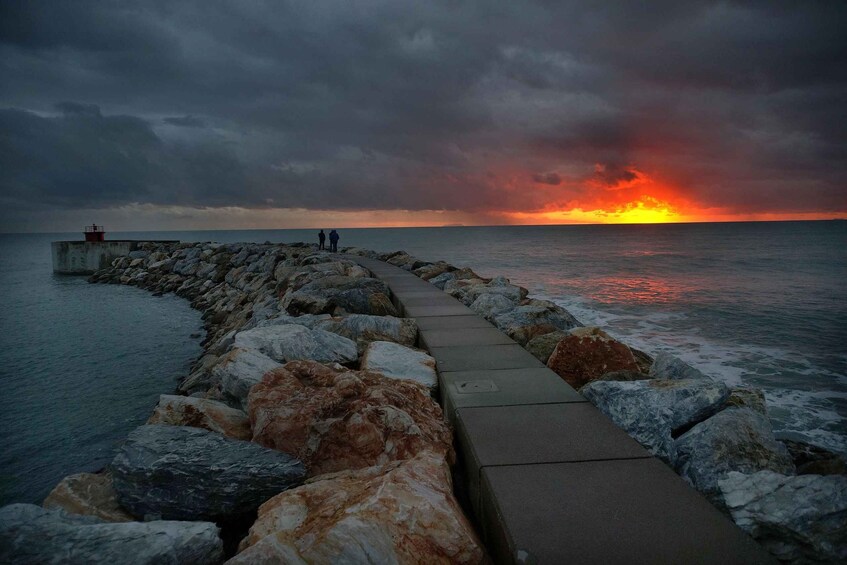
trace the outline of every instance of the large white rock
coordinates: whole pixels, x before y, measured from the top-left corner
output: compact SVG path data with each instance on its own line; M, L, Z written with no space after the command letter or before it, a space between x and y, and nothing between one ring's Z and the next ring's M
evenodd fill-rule
M453 496L449 468L442 455L425 451L411 459L363 469L320 475L302 487L280 494L262 505L248 536L241 542L241 551L229 564L277 563L297 564L314 563L460 563L473 564L486 562L481 545Z
M234 345L239 348L256 350L281 363L297 360L312 360L323 363L338 363L343 364L355 362L358 358L356 343L340 335L318 329L312 329L296 324L286 324L274 326L256 328L236 334Z
M109 523L94 517L68 514L60 510L49 510L27 504L11 504L0 509L0 563L34 564L56 563L79 564L98 563L152 565L167 564L206 565L222 562L223 546L216 525L210 522L164 521Z
M231 397L239 401L242 407L246 408L246 403L250 388L261 380L263 375L281 366L282 365L260 352L249 349L235 348L220 359L218 363L211 370L213 380L220 383L221 390Z
M652 453L667 462L673 463L676 457L673 435L674 431L704 419L722 407L730 393L725 385L705 379L673 380L650 379L627 382L619 381L594 381L584 386L580 392L613 421Z
M412 349L395 343L383 341L375 341L368 346L363 356L361 366L362 370L377 372L391 378L413 380L422 384L433 390L437 387L437 374L435 368L435 359L424 352Z
M731 472L718 483L724 502L735 522L781 561L796 563L847 563L847 475L810 475L788 476L770 471L760 471L752 474Z

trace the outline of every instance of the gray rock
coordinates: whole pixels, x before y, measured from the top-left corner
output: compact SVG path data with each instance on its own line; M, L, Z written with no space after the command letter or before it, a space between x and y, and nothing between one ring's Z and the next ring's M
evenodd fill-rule
M369 343L377 341L389 341L412 347L416 343L418 331L417 324L414 319L389 316L377 316L361 314L352 314L348 316L317 320L311 327L331 332L355 341L362 351Z
M0 563L31 564L59 563L68 564L112 563L121 564L188 564L205 565L223 562L223 546L217 526L211 522L164 521L110 523L94 517L68 514L60 510L49 510L28 504L11 504L0 509Z
M487 293L478 296L470 305L470 309L490 321L491 321L498 315L513 309L517 306L516 302L508 297L500 294L492 293Z
M318 329L310 329L297 323L256 328L236 334L234 345L238 348L258 351L280 363L296 360L313 360L322 363L336 362L342 364L355 362L358 357L356 343L351 340L337 334Z
M711 378L703 373L687 364L678 358L666 352L662 352L657 355L650 369L650 376L657 379L673 380L688 379L706 379L711 380Z
M718 494L718 481L731 471L746 473L768 470L783 474L792 474L796 471L786 447L775 439L769 421L762 414L746 408L728 408L695 426L677 439L674 446L677 454L675 466L680 475L701 492L712 498Z
M435 390L438 384L435 359L424 352L412 349L395 343L383 341L375 341L368 346L362 358L361 369L380 373L390 378L414 380L428 387L431 391Z
M230 439L216 433L193 427L158 425L144 425L131 432L111 464L113 483L119 503L134 515L140 517L156 516L166 519L202 520L231 519L251 512L270 497L301 483L305 475L305 468L299 460L284 453L264 448L254 443Z
M281 364L258 351L248 349L234 348L220 359L218 363L211 370L212 380L220 384L221 390L230 397L236 400L242 408L246 409L247 396L251 387L261 381L263 374L282 366Z
M529 352L541 361L546 364L556 346L559 342L570 334L568 331L555 331L535 337L528 342L525 347Z
M520 344L524 345L535 337L559 330L569 330L583 325L563 308L550 301L533 299L525 301L515 308L495 316L494 321L495 325Z
M727 401L727 407L742 407L751 409L767 417L768 415L766 400L763 390L752 387L735 387L730 389L730 395Z
M748 533L781 561L796 563L847 563L847 477L839 475L824 476L814 475L786 476L770 471L760 471L752 474L732 472L718 482L723 502L736 524Z
M283 299L282 305L290 314L310 313L314 314L329 313L335 315L350 314L399 315L390 299L390 292L385 282L370 277L327 276L309 283L295 291L287 293Z
M446 272L429 279L428 283L429 282L438 288L444 291L445 284L449 281L457 279L457 275L453 272Z
M581 393L604 413L652 453L672 464L676 458L673 436L674 431L706 418L722 406L730 393L725 385L707 380L649 380L630 381L593 381L581 389Z

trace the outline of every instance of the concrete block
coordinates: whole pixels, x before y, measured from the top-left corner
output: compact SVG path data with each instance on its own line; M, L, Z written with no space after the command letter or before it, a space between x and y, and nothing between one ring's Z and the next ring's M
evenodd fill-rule
M546 366L519 345L513 344L509 345L464 346L446 347L432 347L429 352L436 359L439 372L478 370L490 370L545 367Z
M448 303L441 305L409 305L404 303L404 310L406 317L419 318L434 316L461 316L476 315L473 311L457 301L453 300L453 303Z
M649 458L640 459L515 466L488 467L483 470L481 520L482 535L495 563L562 563L599 564L762 564L775 562L764 550L660 461Z
M424 330L420 332L422 342L427 348L434 347L442 347L476 345L499 345L516 344L513 340L496 328L476 328L474 329L434 329Z
M467 476L470 501L477 508L480 472L483 468L491 466L539 464L610 459L641 458L650 457L650 453L588 402L574 402L572 403L462 408L456 410L456 434Z
M436 316L422 317L417 320L418 326L420 330L442 329L458 329L481 328L494 328L494 326L484 319L474 313L466 315L454 316Z
M489 371L467 371L449 372L439 375L442 404L445 417L454 425L456 410L462 408L535 404L550 404L576 402L585 402L587 400L548 368L535 368L533 369L513 369Z

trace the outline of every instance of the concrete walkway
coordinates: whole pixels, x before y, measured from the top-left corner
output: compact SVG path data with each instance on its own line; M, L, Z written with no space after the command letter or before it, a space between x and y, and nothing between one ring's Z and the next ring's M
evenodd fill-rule
M477 527L495 563L559 563L732 564L774 563L768 554L664 464L653 457L535 357L460 302L415 275L381 261L347 255L390 285L395 304L405 316L418 319L420 346L429 350L437 362L441 401L445 416L455 427L457 452Z

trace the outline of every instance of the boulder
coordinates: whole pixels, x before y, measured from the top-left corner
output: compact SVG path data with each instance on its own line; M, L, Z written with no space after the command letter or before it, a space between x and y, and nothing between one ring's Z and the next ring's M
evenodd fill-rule
M653 357L646 353L640 350L630 346L630 350L635 358L639 368L639 371L645 374L645 375L649 375L652 365L654 361Z
M291 314L314 313L312 314L329 313L335 315L352 314L391 315L397 317L398 313L390 299L390 292L386 283L380 280L368 277L326 276L307 284L295 291L286 294L281 305Z
M399 459L407 459L427 448L452 457L452 436L449 428L443 420L440 408L431 398L426 387L413 381L393 379L373 372L347 370L339 366L330 367L313 362L300 361L290 363L265 375L262 381L251 389L248 402L254 442L295 455L307 464L311 476L327 472L366 467Z
M727 401L727 407L749 408L767 417L768 415L766 400L763 390L752 387L735 387L730 389L730 395Z
M620 370L616 371L612 371L604 374L596 379L598 381L634 381L651 379L649 376L641 372L626 370Z
M444 290L465 304L469 306L482 295L498 295L507 299L513 306L517 305L520 301L526 298L528 292L525 288L510 284L509 280L502 277L497 277L487 282L479 279L463 280L459 280L451 281L445 284Z
M638 366L632 353L626 345L615 340L597 328L579 328L579 332L568 335L559 341L547 362L547 366L573 387L577 389L609 372L616 371L638 371Z
M64 478L51 492L43 502L43 507L47 509L61 509L69 513L96 517L106 522L123 522L134 521L133 517L118 505L115 492L112 486L112 476L108 473L79 473Z
M154 516L169 519L204 520L231 519L248 514L270 497L302 482L305 472L303 464L292 456L265 448L250 442L233 440L216 433L192 427L157 425L144 425L131 432L112 463L113 482L119 504L138 517Z
M375 341L368 346L364 353L361 364L361 369L382 374L391 378L413 380L425 386L431 391L435 391L438 384L435 359L425 352L409 348L395 343L383 341Z
M316 322L313 327L341 335L356 342L361 351L368 344L375 341L389 341L412 347L417 342L418 327L414 319L389 316L378 316L359 314L353 314L348 316L332 318Z
M530 299L523 302L515 308L497 315L493 318L495 325L516 341L522 345L526 344L535 337L558 330L568 330L582 326L572 315L559 306L550 301Z
M671 380L690 379L706 379L711 380L711 378L674 356L666 352L662 352L657 355L650 369L650 376L657 379Z
M736 524L748 533L782 562L801 563L847 563L847 477L839 475L826 476L812 475L786 476L770 471L760 471L750 474L731 472L718 482L723 502Z
M239 402L242 407L246 408L247 396L251 387L260 381L264 374L282 365L260 352L248 349L234 348L220 359L219 363L211 369L213 380L220 384L221 390L230 397Z
M487 293L478 296L470 305L470 309L492 322L498 314L506 312L515 308L517 304L509 298L500 294Z
M528 342L525 347L530 353L541 361L546 364L557 345L561 340L570 335L570 332L560 330L541 335L535 337Z
M222 434L233 439L248 440L252 437L248 419L245 412L230 407L222 402L201 398L171 395L160 395L159 401L148 420L147 424L159 424L196 427Z
M830 475L836 474L847 475L847 459L843 456L818 446L804 442L793 440L781 439L781 443L785 445L795 465L797 474L807 474Z
M446 283L452 280L457 280L457 275L453 272L445 272L429 279L428 281L439 289L444 290Z
M258 518L241 544L241 552L228 563L239 563L484 563L484 550L452 494L449 468L441 455L426 451L411 459L358 470L321 475L303 486L278 495L260 507Z
M714 499L718 493L718 481L731 471L746 473L768 470L783 474L793 474L795 469L787 449L774 438L771 426L766 417L755 411L743 408L728 408L693 427L676 440L674 446L676 453L675 467L680 475L701 492Z
M219 564L223 559L223 546L216 524L208 522L195 522L161 521L109 523L92 516L80 516L66 513L61 510L49 510L28 504L13 504L0 508L0 562L22 564L67 563L73 564L106 563L157 565L164 563L195 565Z
M439 262L421 266L412 270L414 274L422 279L427 281L444 273L456 269L453 266L444 262Z
M667 462L672 463L676 457L673 434L679 430L704 419L723 406L730 392L724 384L705 380L674 380L670 381L650 379L631 381L593 381L579 391L613 421L652 453Z
M358 357L356 343L351 340L337 334L296 324L285 324L275 326L259 327L236 334L234 344L238 348L255 350L281 363L296 360L312 360L324 363L351 363L356 361Z

